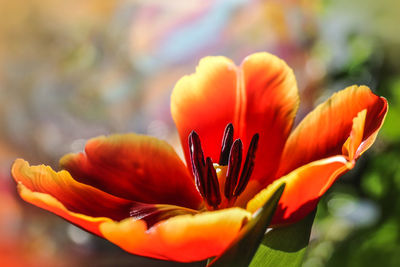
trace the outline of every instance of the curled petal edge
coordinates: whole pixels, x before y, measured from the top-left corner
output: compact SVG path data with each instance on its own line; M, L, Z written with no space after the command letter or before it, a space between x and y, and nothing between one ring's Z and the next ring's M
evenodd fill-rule
M17 186L19 194L23 200L34 205L51 212L84 229L101 237L104 237L99 230L99 225L105 222L109 222L113 221L109 218L103 217L93 217L69 211L62 203L52 196L46 193L34 192L29 189L20 182Z
M14 179L17 183L22 184L27 188L33 192L47 194L58 200L68 211L93 217L103 217L115 220L121 220L128 217L131 206L138 206L135 202L116 197L89 185L78 182L68 172L64 170L56 172L50 166L42 165L30 166L28 162L22 159L17 159L13 164L11 172Z
M351 156L346 153L352 153L355 160L366 150L372 145L384 121L388 109L388 105L386 99L373 94L369 87L353 85L346 88L334 94L327 100L319 105L304 118L292 132L287 140L281 160L279 169L275 179L283 176L298 168L311 162L341 154L345 152L345 156ZM343 151L343 145L349 137L358 137L351 132L355 130L355 123L354 118L360 117L363 110L366 110L365 118L358 118L358 127L362 127L363 133L358 136L362 140L361 144L354 139L351 145L353 151Z

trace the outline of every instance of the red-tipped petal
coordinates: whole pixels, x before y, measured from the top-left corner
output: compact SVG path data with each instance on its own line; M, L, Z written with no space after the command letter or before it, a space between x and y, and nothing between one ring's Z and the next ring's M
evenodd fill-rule
M108 137L102 136L89 140L85 148L85 153L65 155L60 161L61 166L70 172L73 177L83 183L91 185L113 195L135 201L153 204L168 204L197 209L202 205L202 199L196 189L192 178L184 164L179 158L171 146L165 142L151 137L134 134L127 134L123 135L112 135Z
M85 184L80 183L74 180L67 171L54 172L49 166L31 166L25 161L18 159L14 164L12 170L12 174L18 185L18 190L21 197L27 202L54 213L75 224L91 232L101 236L101 234L98 229L100 223L108 221L119 221L127 218L131 218L135 220L143 220L149 227L161 221L178 215L187 214L196 214L198 211L177 206L161 204L145 204L123 199L116 197Z
M307 163L332 156L342 154L342 147L351 134L353 124L353 120L361 111L366 110L366 115L362 141L356 152L355 156L359 155L371 146L375 139L377 134L383 123L388 107L385 99L372 93L368 87L364 86L351 86L335 94L325 102L320 105L313 111L307 115L291 134L285 146L278 173L277 178Z
M99 234L97 230L98 223L105 220L100 218L95 219L92 217L105 217L109 220L120 220L129 217L129 212L132 205L132 201L119 198L108 194L90 186L78 182L73 179L67 171L54 172L49 166L39 165L41 166L29 166L28 162L21 159L17 159L12 168L12 175L18 184L20 194L23 199L33 204L50 211L92 232Z
M103 223L100 227L101 232L105 238L129 252L135 254L167 260L186 262L202 260L216 255L222 252L236 236L242 227L244 222L251 218L251 214L243 209L237 208L233 208L210 212L206 212L195 215L184 215L174 217L155 225L148 230L144 221L135 221L131 219L127 219L120 222L109 222Z

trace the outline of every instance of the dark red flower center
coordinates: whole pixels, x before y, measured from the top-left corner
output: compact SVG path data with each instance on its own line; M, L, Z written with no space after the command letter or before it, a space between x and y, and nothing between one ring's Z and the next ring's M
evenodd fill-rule
M247 153L245 161L241 171L243 146L241 139L237 139L233 142L234 129L231 123L226 126L223 137L219 161L218 164L213 162L210 157L204 158L201 142L198 134L193 130L189 136L189 149L193 172L197 189L205 201L209 209L218 209L233 206L236 199L245 189L249 181L251 175L254 168L255 156L259 139L259 133L253 134Z

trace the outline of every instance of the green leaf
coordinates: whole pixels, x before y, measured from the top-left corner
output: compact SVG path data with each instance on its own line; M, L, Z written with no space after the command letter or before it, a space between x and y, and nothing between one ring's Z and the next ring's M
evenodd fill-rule
M266 266L283 267L301 266L305 252L309 242L311 230L316 211L315 210L305 218L298 222L285 227L276 228L271 230L265 235L261 245L259 247L256 254L251 262L250 267Z
M252 259L258 247L261 242L275 211L280 198L283 192L285 185L283 182L275 191L262 207L257 212L253 218L246 224L239 235L225 251L211 262L207 267L220 267L225 266L229 267L238 266L248 266Z

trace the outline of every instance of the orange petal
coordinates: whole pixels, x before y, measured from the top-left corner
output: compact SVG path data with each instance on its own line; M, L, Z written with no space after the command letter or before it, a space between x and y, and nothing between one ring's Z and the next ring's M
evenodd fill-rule
M364 110L358 113L357 117L354 118L353 121L352 129L350 135L342 147L342 154L346 156L347 156L350 161L354 160L357 155L357 150L361 144L364 132L367 111L365 108Z
M277 210L272 221L272 225L281 225L293 223L298 221L315 209L321 196L327 191L340 175L353 168L354 164L347 161L345 157L341 156L332 157L313 162L299 168L293 171L287 175L277 180L265 189L261 191L251 200L247 203L247 211L254 212L263 205L268 198L271 191L285 181L286 186L283 194L279 202Z
M151 226L160 221L165 220L171 217L184 214L196 214L198 211L176 206L161 204L144 204L119 198L108 194L90 186L75 181L67 171L54 172L49 166L30 166L25 160L17 159L13 166L12 171L13 177L18 183L18 189L19 193L24 200L39 207L54 213L89 231L101 236L98 228L99 224L106 221L119 220L125 219L129 217L136 220L142 219L146 224Z
M342 154L342 147L350 135L352 130L353 120L361 110L366 109L366 117L362 140L360 147L357 151L357 155L359 155L371 146L375 139L378 132L381 127L387 112L387 102L384 98L374 95L367 86L351 86L335 94L325 102L315 108L315 110L308 114L290 135L285 147L277 177L279 177L307 163L332 156Z
M354 159L358 159L362 154L372 146L375 141L379 131L383 124L388 110L388 104L386 99L382 97L381 99L382 99L384 103L384 107L382 110L382 114L379 115L383 117L380 119L380 123L375 124L373 127L364 126L363 132L363 136L362 141L357 148L355 152ZM355 126L353 121L353 131L357 131L357 126ZM367 123L372 123L368 121L366 117L365 120L364 125ZM367 132L365 131L370 130Z
M195 74L183 77L175 86L171 99L171 111L179 133L187 161L190 162L188 150L187 139L190 132L194 130L198 133L201 139L204 152L206 156L211 156L214 162L218 162L223 132L226 125L232 121L235 128L235 138L241 138L246 150L254 133L260 133L260 140L255 162L263 162L255 165L252 179L265 179L275 173L284 144L291 128L298 103L298 95L296 83L292 70L280 59L268 53L256 53L246 58L242 63L241 68L237 68L229 59L222 57L208 57L201 60Z
M24 185L21 182L18 186L18 190L21 198L28 202L41 208L49 211L56 214L65 219L84 229L97 235L102 236L101 232L99 230L99 226L101 223L113 221L109 218L101 217L93 217L69 211L62 203L52 196L46 193L34 192Z
M165 142L152 137L134 134L127 134L123 135L112 135L108 137L102 136L89 140L85 148L85 153L69 154L63 157L60 161L61 166L70 172L73 177L83 183L91 185L113 195L135 201L153 204L168 204L197 209L202 205L202 200L186 167L176 154L172 147Z
M136 221L131 219L127 219L120 222L106 222L101 225L100 229L104 237L130 253L167 260L186 262L202 260L218 254L223 251L236 236L245 222L251 218L251 214L243 209L237 208L232 208L221 210L201 213L196 215L183 215L174 217L160 223L149 229L143 221Z
M242 81L245 92L245 96L242 100L243 112L240 116L239 128L241 137L246 148L255 132L260 134L260 136L252 179L258 179L263 187L270 183L274 177L284 145L291 130L294 118L297 111L299 101L297 85L293 72L284 61L273 55L266 53L256 53L246 58L242 64Z
M54 172L51 167L42 165L38 166L29 166L28 162L18 158L13 165L12 170L12 175L16 181L24 186L31 191L39 193L47 194L55 198L69 211L94 217L107 217L117 221L129 217L129 212L134 202L128 200L122 199L108 194L90 186L75 181L67 171Z
M200 136L203 148L206 156L210 156L214 162L218 162L221 145L222 136L225 128L228 123L233 122L235 111L235 104L237 96L237 68L232 61L224 57L207 57L202 59L196 69L196 73L189 76L185 76L177 82L171 96L171 112L180 136L182 145L189 168L191 168L188 143L188 137L191 131L195 130Z

